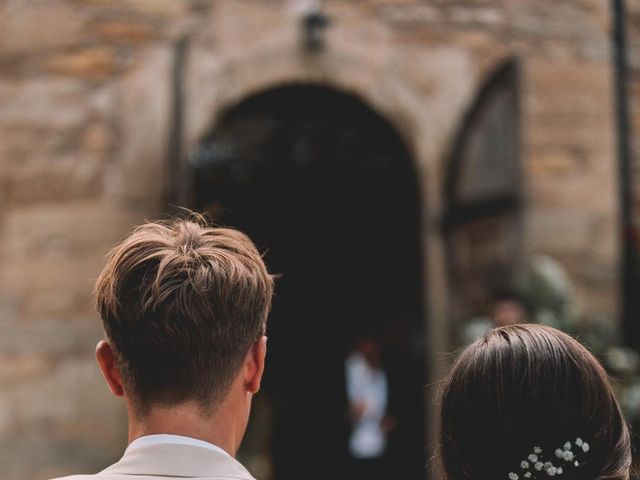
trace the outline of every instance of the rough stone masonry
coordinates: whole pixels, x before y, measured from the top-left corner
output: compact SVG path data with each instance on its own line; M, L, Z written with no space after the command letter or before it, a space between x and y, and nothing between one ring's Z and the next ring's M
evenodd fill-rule
M224 0L0 0L0 238L0 459L5 479L36 480L67 473L90 472L108 464L121 453L126 436L122 407L104 389L91 353L102 330L92 306L91 289L107 250L137 222L166 209L166 194L173 180L167 176L167 130L170 123L170 60L176 40L188 37L202 54L187 85L195 104L189 126L213 121L222 101L249 94L270 74L273 81L338 79L364 98L383 105L408 137L414 136L421 163L432 172L442 171L449 143L472 96L500 59L512 55L522 59L522 139L527 204L526 235L528 252L551 254L566 267L580 295L594 311L615 318L617 301L618 216L609 3L599 0L473 0L329 0L325 6L333 19L326 62L318 67L297 59L299 1ZM640 3L630 1L631 90L635 158L640 160ZM442 178L420 180L437 203ZM195 127L188 129L188 143L204 132ZM380 72L385 81L369 78L367 72ZM354 68L348 58L359 58L359 68ZM410 116L405 105L415 105Z

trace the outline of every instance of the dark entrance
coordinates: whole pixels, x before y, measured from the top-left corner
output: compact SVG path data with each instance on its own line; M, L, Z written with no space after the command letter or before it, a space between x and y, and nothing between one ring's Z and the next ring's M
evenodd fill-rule
M343 467L346 460L348 430L344 372L344 360L356 337L366 331L380 338L389 382L389 411L397 425L388 438L389 462L400 464L396 471L406 479L425 477L423 323L419 193L410 155L391 125L355 97L324 87L292 85L256 94L225 112L212 131L189 157L193 175L192 206L207 211L217 223L236 227L248 233L265 252L270 270L281 274L269 327L269 352L262 404L269 400L271 424L268 448L276 480L307 478L346 478Z

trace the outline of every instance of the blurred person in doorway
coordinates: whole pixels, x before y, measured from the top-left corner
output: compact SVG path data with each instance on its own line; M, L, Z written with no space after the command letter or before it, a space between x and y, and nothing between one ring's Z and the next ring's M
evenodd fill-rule
M484 335L494 328L520 324L529 323L530 319L529 308L523 297L517 292L513 290L499 290L492 295L488 303L487 315L476 317L472 319L464 325L461 334L461 338L462 344L466 345L472 343L475 339Z
M209 227L202 218L193 213L189 218L147 223L139 227L111 252L95 287L97 308L104 324L106 339L98 343L96 351L97 362L112 394L124 399L128 415L128 446L121 460L97 474L67 477L76 480L106 480L182 478L253 480L252 475L234 458L246 429L253 395L259 390L265 362L266 344L265 328L273 293L273 281L257 249L247 236L236 230Z
M354 347L345 360L345 375L350 424L350 432L348 440L350 475L354 478L381 479L387 476L387 436L394 426L394 421L387 413L389 401L389 391L387 374L382 366L382 354L380 345L373 335L365 334L357 339Z
M494 327L501 327L526 323L529 323L529 313L527 305L521 295L514 291L507 290L495 293L492 298L490 305L490 315Z

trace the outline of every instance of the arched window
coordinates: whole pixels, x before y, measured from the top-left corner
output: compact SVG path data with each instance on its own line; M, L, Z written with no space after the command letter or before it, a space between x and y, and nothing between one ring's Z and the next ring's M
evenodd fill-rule
M465 117L453 144L445 185L446 212L444 219L444 228L448 249L449 277L452 295L452 321L463 321L480 312L489 297L498 291L512 286L522 261L522 187L520 161L518 90L518 62L512 59L503 64L481 89L474 103Z

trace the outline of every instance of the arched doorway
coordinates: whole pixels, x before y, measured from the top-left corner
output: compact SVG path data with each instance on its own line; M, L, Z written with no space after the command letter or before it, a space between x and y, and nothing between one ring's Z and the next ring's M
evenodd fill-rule
M269 327L270 343L262 410L258 407L257 416L268 410L271 424L268 447L276 480L299 478L339 478L346 458L348 430L344 361L355 339L365 333L375 335L381 345L389 382L389 408L396 424L389 436L388 451L390 462L400 464L404 478L425 478L424 362L424 325L421 244L420 239L420 196L411 157L397 132L378 114L354 96L321 86L288 85L253 95L223 112L212 130L189 155L192 178L191 205L209 212L216 222L245 230L264 250L271 270L281 274Z

